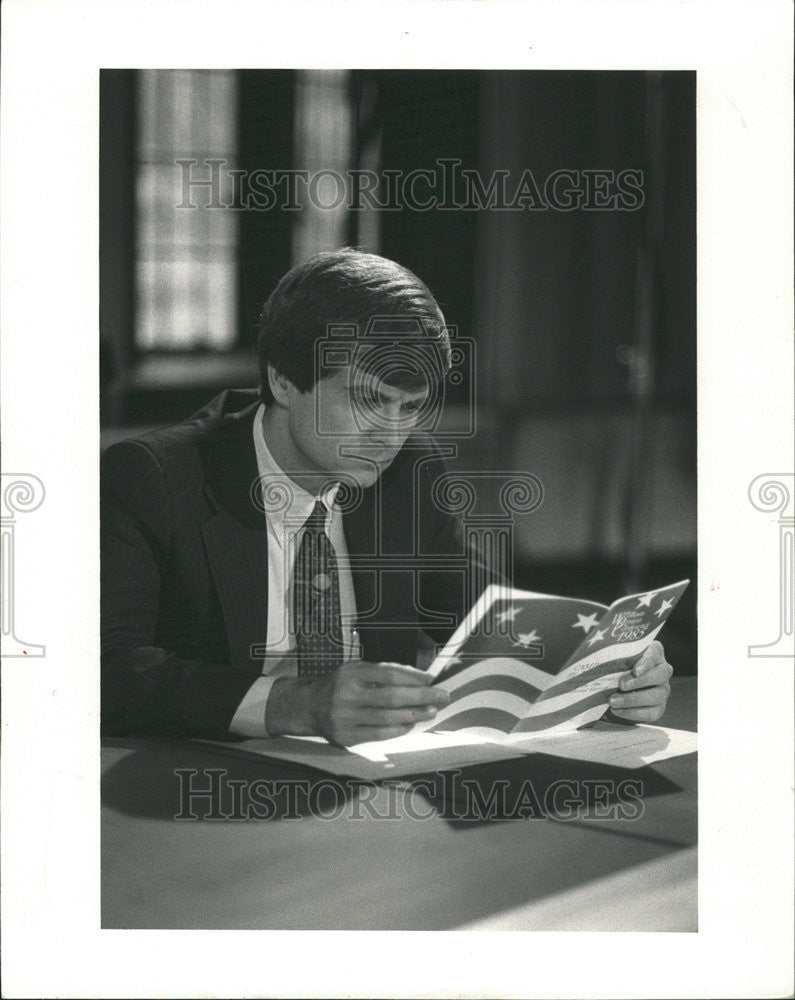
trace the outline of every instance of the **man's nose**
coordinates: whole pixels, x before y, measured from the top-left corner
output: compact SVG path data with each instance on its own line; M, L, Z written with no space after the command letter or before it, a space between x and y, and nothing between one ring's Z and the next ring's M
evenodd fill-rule
M378 437L382 436L400 438L406 435L408 422L399 403L381 405L377 413L374 413L368 429L370 434Z
M401 447L408 435L408 429L406 426L402 426L396 421L390 421L382 419L368 429L367 435L370 441L381 445L385 447Z
M377 428L371 430L368 434L368 439L374 444L380 445L384 447L401 447L409 433L404 430L394 430L383 428Z

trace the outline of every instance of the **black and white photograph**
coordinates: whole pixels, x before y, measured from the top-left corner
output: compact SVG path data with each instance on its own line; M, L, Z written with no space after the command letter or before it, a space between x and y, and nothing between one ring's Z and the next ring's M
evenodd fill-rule
M338 11L366 18L361 5L241 5L236 26L209 16L216 6L164 4L161 23L186 27L136 40L157 22L150 6L121 3L111 43L109 14L90 4L66 4L95 28L42 72L23 131L7 113L24 88L33 27L16 2L4 79L3 467L3 925L12 996L655 996L786 995L791 942L791 721L794 589L791 364L791 195L781 85L793 52L779 40L783 4L738 4L725 29L726 58L708 45L711 5L692 2L676 14L702 43L683 42L660 8L630 22L637 49L615 40L610 54L567 51L557 8L554 56L532 28L534 4L445 2L372 8L383 20L323 52ZM21 134L36 165L46 122L64 177L41 185L31 226L23 224ZM61 965L36 963L33 939L52 940ZM757 33L730 87L744 26ZM599 20L572 3L583 28ZM598 5L618 25L621 5Z
M100 278L103 796L102 915L104 928L697 930L696 770L695 73L303 70L104 70L100 78ZM489 587L500 588L491 618L473 626L480 641L440 654Z

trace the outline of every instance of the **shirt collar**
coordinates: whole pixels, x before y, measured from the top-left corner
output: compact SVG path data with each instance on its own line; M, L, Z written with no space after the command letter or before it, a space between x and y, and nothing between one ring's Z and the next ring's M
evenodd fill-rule
M276 533L299 530L310 515L317 500L321 500L331 515L335 513L335 503L340 486L336 481L319 496L311 494L296 483L280 468L267 445L263 429L264 404L259 404L253 424L253 437L261 488L259 496L267 517L269 526Z

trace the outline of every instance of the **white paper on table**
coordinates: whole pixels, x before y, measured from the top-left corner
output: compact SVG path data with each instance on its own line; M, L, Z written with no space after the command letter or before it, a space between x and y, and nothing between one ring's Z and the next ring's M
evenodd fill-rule
M232 744L212 741L200 741L305 765L334 774L369 780L406 775L507 759L538 753L634 769L676 756L696 752L696 733L649 725L623 726L599 722L598 727L553 736L511 737L501 742L467 731L443 732L412 732L392 740L368 742L345 748L333 746L320 737L283 737L271 739L251 739Z
M268 739L250 739L239 742L199 741L204 743L305 765L337 775L372 780L521 757L526 754L527 750L494 742L463 731L447 733L413 732L391 740L363 743L347 748L333 746L320 737L283 737Z
M697 748L697 733L651 725L640 724L630 727L601 722L598 727L552 736L536 736L522 740L511 739L511 745L528 753L535 752L556 756L635 769L666 759L695 752Z
M385 762L396 756L407 754L424 756L438 754L444 751L454 751L458 757L475 760L499 759L523 755L523 751L464 730L449 732L412 731L400 737L388 740L363 743L351 746L349 751L374 762Z

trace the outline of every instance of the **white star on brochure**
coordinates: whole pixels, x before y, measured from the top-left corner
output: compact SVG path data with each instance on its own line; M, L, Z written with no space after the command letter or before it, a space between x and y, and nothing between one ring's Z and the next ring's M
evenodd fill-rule
M502 623L513 621L520 610L520 607L516 605L511 605L510 607L496 615L497 622Z
M604 639L607 629L598 630L589 638L588 643L589 646L593 646L597 642Z
M534 629L528 633L518 633L518 639L512 644L515 646L519 646L526 648L533 644L541 643L541 638Z
M598 619L597 613L586 616L577 613L578 621L573 624L571 628L582 628L586 634L597 625Z
M673 600L663 600L660 607L656 610L655 614L660 617L669 609L673 606Z
M638 598L638 608L643 607L651 607L651 602L655 595L655 592L650 592L643 595Z

